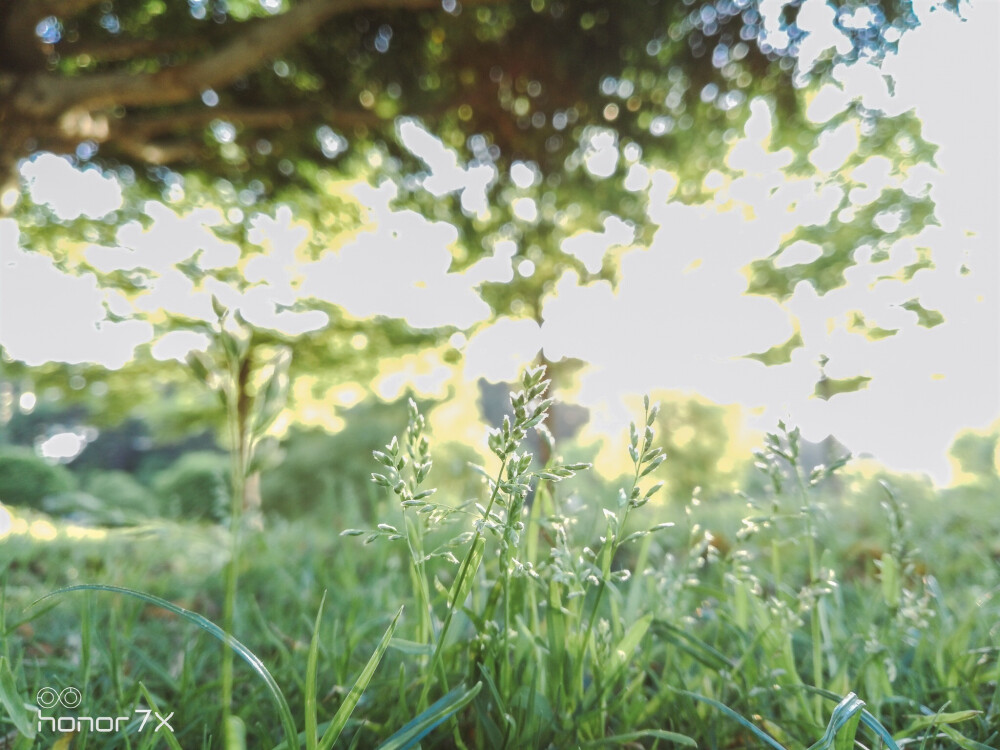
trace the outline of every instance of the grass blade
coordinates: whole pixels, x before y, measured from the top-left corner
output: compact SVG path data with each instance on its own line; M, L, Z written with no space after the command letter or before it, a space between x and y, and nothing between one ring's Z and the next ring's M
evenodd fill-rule
M861 718L861 710L865 704L853 693L849 693L838 704L833 711L824 735L820 740L810 746L808 750L850 750L854 744L854 740L858 724Z
M599 747L605 745L624 745L645 738L659 739L688 747L697 747L697 742L689 736L664 730L650 729L609 736L588 742L582 745L583 748Z
M901 750L891 734L872 714L862 707L860 710L861 718L861 723L867 727L882 740L888 750ZM805 686L807 691L817 694L825 698L839 702L843 699L837 694L827 690L811 686Z
M201 615L178 606L162 598L143 592L115 586L99 584L83 584L56 590L37 600L31 606L55 596L78 591L103 591L132 597L154 605L171 612L193 624L222 642L243 659L265 683L271 696L277 707L288 744L293 747L299 747L298 735L290 708L280 688L269 671L261 661L252 651L230 634L214 623Z
M161 736L169 747L173 750L183 750L173 732L172 728L168 727ZM138 684L141 692L149 706L159 717L160 710L158 705L149 692L144 684L140 681ZM159 726L156 730L159 731Z
M695 636L663 620L656 620L653 624L654 632L668 642L709 668L717 671L724 670L732 670L736 668L736 664L722 653Z
M5 657L0 657L0 702L19 733L30 740L37 735L32 713L27 708L16 687L16 681Z
M326 597L326 591L324 591L317 613L310 645L307 662L304 697L304 726L306 746L307 750L315 750L317 746L317 718L316 681L318 654L319 632L322 612Z
M225 750L246 750L246 725L238 715L230 715L225 717L226 725L226 729L224 737Z
M834 739L834 750L853 750L856 740L857 730L862 717L860 709L852 714L849 720L838 730Z
M408 723L379 746L379 750L406 750L414 746L432 730L472 700L478 694L482 687L482 682L478 682L473 688L466 690L464 686L458 686Z
M329 750L338 738L371 679L388 646L403 610L401 606L392 621L386 630L379 644L325 732L318 745L318 750Z
M707 704L713 707L751 731L770 746L776 750L787 750L773 738L741 715L721 702L715 700L699 694L683 690L674 690L679 694L687 696L693 699Z

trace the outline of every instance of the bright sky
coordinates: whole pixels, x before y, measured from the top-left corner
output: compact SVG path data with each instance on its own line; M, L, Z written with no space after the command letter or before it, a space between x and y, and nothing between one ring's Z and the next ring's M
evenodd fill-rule
M490 310L477 294L477 285L533 272L529 261L514 262L518 249L511 241L498 243L491 256L461 274L450 271L454 227L389 207L395 186L359 187L356 198L370 210L371 229L315 263L298 263L294 252L310 231L286 209L257 219L254 240L267 250L246 268L247 281L259 283L244 293L217 283L208 287L229 305L239 305L250 322L298 334L326 326L325 313L283 310L297 298L315 297L339 304L354 316L386 315L406 318L415 327L454 324L470 332L452 342L463 350L467 378L510 379L544 347L547 358L579 357L593 364L581 379L580 402L591 407L596 427L616 430L629 419L622 396L661 388L697 392L718 402L744 404L757 429L771 429L780 417L799 425L812 441L832 433L856 453L870 453L894 469L926 471L942 482L949 478L946 450L960 428L984 428L1000 416L1000 286L998 158L998 3L980 1L962 7L967 21L915 1L922 27L905 35L885 70L896 78L893 98L880 72L866 65L838 71L842 88L828 86L815 98L809 116L823 122L859 95L865 104L896 113L916 106L927 139L940 145L937 170L913 177L909 190L929 181L941 224L895 246L888 264L859 263L849 274L849 285L821 297L803 282L784 307L769 299L744 296L743 266L774 251L784 233L805 220L824 220L840 197L807 181L789 182L779 174L789 155L767 151L771 112L759 101L729 164L743 173L730 183L720 175L709 175L706 186L719 189L715 203L690 207L670 200L676 180L634 164L626 186L650 192L650 220L660 227L650 248L631 248L632 229L612 218L602 232L578 235L562 247L595 271L613 246L622 259L618 293L605 283L584 284L568 272L544 308L543 325L509 316L487 325ZM106 322L102 299L114 313L130 314L131 303L100 291L94 278L59 274L9 219L0 221L0 342L12 356L30 363L97 361L119 368L153 333L147 322ZM220 211L202 210L181 218L161 203L149 203L152 228L124 225L114 248L90 247L85 256L99 269L147 267L156 273L151 290L134 304L140 312L164 308L204 319L212 315L208 293L197 294L175 265L200 251L203 267L232 266L240 252L210 231L225 220ZM56 156L41 155L21 169L34 200L51 204L62 216L101 216L121 205L121 186L93 170L80 172ZM491 167L466 168L441 142L412 122L402 122L399 135L429 166L425 188L437 195L459 191L467 211L486 211L485 190L495 177ZM842 43L827 16L834 11L821 0L806 0L798 23L817 30L803 49L803 59ZM872 376L868 389L823 401L812 397L819 356L827 355L829 377ZM819 170L836 169L857 142L857 131L848 126L826 136L810 157ZM785 366L766 367L740 355L762 351L791 337L793 316L801 320L804 345ZM586 166L595 174L608 174L620 156L611 134L597 131ZM874 280L917 260L916 247L931 247L936 269L921 271L907 284ZM848 331L846 313L857 309L875 325L902 331L876 343ZM945 324L925 330L899 305L914 297L945 315ZM202 343L195 334L177 333L157 343L153 352L166 360ZM862 205L886 182L884 160L875 158L861 170L872 189L851 199ZM781 264L811 260L816 249L803 245L787 249ZM512 168L514 183L528 189L537 176L527 164ZM521 220L532 221L538 208L526 197L514 207ZM731 197L739 208L719 212ZM419 380L416 370L394 378ZM752 220L738 204L753 206Z

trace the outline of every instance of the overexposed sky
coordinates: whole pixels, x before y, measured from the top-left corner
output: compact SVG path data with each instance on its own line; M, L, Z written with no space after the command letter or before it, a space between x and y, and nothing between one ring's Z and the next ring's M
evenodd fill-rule
M756 101L746 131L729 158L737 179L709 174L705 186L718 190L716 202L691 207L671 200L675 179L635 163L625 185L650 192L649 220L659 227L650 248L631 247L633 230L611 218L602 232L577 235L561 248L595 271L611 247L622 260L618 293L603 282L585 284L568 272L543 308L543 325L503 314L493 325L476 286L533 271L512 242L499 242L491 255L460 274L452 271L450 246L458 236L454 227L389 207L395 186L359 186L355 196L369 210L370 226L347 244L315 262L303 262L294 252L310 232L287 208L257 220L253 239L266 250L244 269L253 286L240 292L217 283L211 290L255 324L301 334L327 325L325 313L283 309L299 298L317 298L340 304L351 316L401 316L418 328L455 324L469 333L459 339L467 378L510 379L543 348L550 360L570 355L592 363L581 379L580 401L594 409L595 421L611 430L628 420L621 395L665 388L697 392L721 403L740 403L755 414L753 427L769 430L780 417L802 426L805 436L816 441L832 433L857 453L871 453L894 469L926 471L942 482L950 476L945 450L962 427L984 428L1000 416L1000 265L998 261L998 108L998 4L981 0L962 8L966 20L916 1L922 26L902 37L899 54L884 66L896 83L892 98L881 72L865 65L843 68L813 102L809 115L821 123L859 96L866 105L897 113L916 107L927 139L938 144L937 169L913 173L906 190L929 184L940 224L894 246L888 263L869 264L862 249L845 287L819 297L809 283L800 283L786 304L744 294L746 264L774 252L784 234L800 223L824 222L841 197L811 180L788 181L779 172L791 155L769 151L770 111ZM137 345L152 340L152 327L142 321L108 322L102 304L125 316L133 303L99 291L94 277L61 275L11 220L0 221L0 341L10 355L35 365L49 360L124 365ZM210 299L173 266L199 252L205 268L235 264L240 251L210 231L226 219L217 211L198 211L182 218L161 203L149 203L152 228L124 225L117 234L118 247L84 249L96 268L144 267L154 271L150 291L134 303L140 313L165 308L197 317L211 316ZM121 205L121 187L93 170L80 172L58 157L41 154L21 169L34 200L51 204L63 217L100 216ZM486 211L485 190L496 176L491 167L470 168L416 123L405 121L399 135L429 166L425 188L437 195L459 191L468 212ZM825 16L833 10L821 0L806 0L798 21L818 30L802 50L806 58L843 43ZM823 137L810 158L819 171L836 169L857 144L857 130L849 124ZM812 397L820 355L829 357L829 377L871 376L868 389L823 401ZM798 320L805 344L787 364L768 368L743 356L789 339ZM620 157L613 135L596 131L586 165L595 175L607 174ZM871 186L850 199L862 206L886 183L887 165L875 157L857 175ZM918 247L931 247L935 268L921 271L908 283L878 279L916 261ZM848 311L860 311L871 324L901 331L875 343L848 329ZM946 323L926 330L901 305L914 297L944 315ZM176 333L153 349L162 358L180 355L199 340ZM785 250L779 265L814 259L817 248L802 244ZM536 178L529 165L518 164L511 176L526 193ZM528 196L515 205L516 216L531 222L538 208Z

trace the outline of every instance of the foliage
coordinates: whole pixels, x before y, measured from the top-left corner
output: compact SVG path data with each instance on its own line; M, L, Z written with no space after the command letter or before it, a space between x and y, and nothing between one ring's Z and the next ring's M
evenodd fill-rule
M970 483L996 486L1000 480L1000 424L994 424L990 429L982 431L966 430L957 437L950 450L960 477Z
M428 491L432 448L421 413L412 407L405 433L376 453L378 482L389 489L369 546L335 536L311 519L274 525L266 534L246 539L241 586L254 594L237 612L235 627L258 675L265 664L292 717L305 716L305 746L336 724L345 744L400 746L417 738L429 746L510 747L691 744L723 747L765 743L774 748L933 744L945 738L966 749L995 746L1000 718L995 639L998 576L989 545L1000 530L984 497L961 509L924 484L901 485L897 493L853 468L837 481L837 468L804 471L797 462L798 434L787 427L769 436L757 459L768 488L754 493L751 511L719 503L690 506L674 528L649 497L658 485L652 470L601 510L603 541L588 537L570 503L577 490L558 461L522 472L518 433L543 404L516 395L513 417L493 433L496 464L482 486L493 506L453 503ZM115 530L90 540L63 526L48 542L30 538L31 517L0 548L6 602L0 670L6 704L47 684L85 685L88 709L122 716L151 703L176 713L172 724L180 748L218 747L217 650L193 632L218 632L189 611L217 612L224 590L221 528L203 525L164 526L154 535ZM233 712L247 725L247 743L273 748L287 724L265 707L276 694L261 681L238 680ZM663 457L651 444L656 415L651 405L628 442L637 478ZM39 590L71 585L70 570L86 571L92 594L19 614ZM880 545L874 564L856 570L848 552L861 536ZM100 592L110 586L153 589L141 603ZM567 483L538 487L531 508L519 504L526 477L531 486L564 478ZM160 739L131 729L118 739L144 749ZM73 740L80 748L104 747L104 738L87 732ZM731 548L713 547L707 528L731 536ZM376 672L365 669L366 655L375 652L383 662ZM406 607L390 637L385 630L401 603ZM526 395L543 385L529 372ZM630 565L621 567L628 546L637 549ZM151 616L150 602L174 616ZM364 676L363 693L347 688ZM18 715L3 724L16 731Z
M153 517L158 513L157 499L153 493L137 481L131 474L120 471L102 471L89 474L85 479L84 486L87 492L101 499L102 503L106 508L119 510L139 516ZM175 478L171 492L183 492L183 482ZM170 470L176 475L181 474L179 462ZM190 474L190 467L186 473ZM196 486L199 482L192 482Z
M318 428L293 427L281 442L281 460L261 479L261 492L264 510L286 517L296 517L313 513L342 518L358 514L359 504L362 512L370 514L369 473L366 468L371 445L384 443L389 439L404 410L399 405L368 401L341 412L347 426L333 434Z
M108 506L99 498L87 492L73 491L47 496L42 502L42 508L50 515L63 517L70 521L88 526L120 526L134 523L143 517L135 513Z
M526 261L533 273L481 284L478 291L496 314L514 313L540 320L544 301L568 269L585 283L617 276L610 253L596 271L565 250L563 241L621 218L642 246L651 242L649 173L664 169L677 179L671 199L695 203L715 196L705 177L734 181L746 176L729 158L755 110L772 112L775 125L763 148L792 177L809 176L817 194L838 196L830 213L791 230L773 252L747 266L748 291L782 300L803 279L823 294L844 284L845 274L864 255L888 261L888 247L935 222L930 197L898 187L912 168L934 159L912 112L891 119L856 102L823 123L804 116L808 102L839 63L876 64L918 20L907 3L873 2L864 32L836 21L845 44L809 63L797 57L809 29L800 25L796 4L741 2L476 0L462 4L372 0L171 5L151 0L120 1L111 12L91 0L49 11L18 0L0 20L0 36L10 43L0 62L14 92L5 115L11 133L0 167L33 150L49 148L116 174L125 188L122 208L104 217L65 220L25 195L13 211L31 250L49 254L60 268L77 275L94 274L102 288L135 304L165 272L136 262L110 271L87 260L85 248L130 245L118 230L131 222L146 229L158 203L184 215L210 208L220 215L212 231L238 248L239 261L229 267L212 266L196 247L183 248L173 268L204 297L217 281L244 295L252 289L244 270L263 250L253 239L253 222L289 210L312 231L295 253L300 262L340 247L365 225L349 184L394 182L396 205L457 226L460 238L450 246L452 272L494 255L500 242L514 242L513 268ZM324 312L328 322L320 335L291 337L257 325L256 344L295 348L293 376L325 385L367 378L379 356L446 337L451 331L415 331L391 320L354 320L333 305L299 297L282 300L282 312ZM184 391L184 375L174 364L157 362L143 346L131 364L114 374L86 364L29 371L10 362L11 374L33 378L38 388L59 387L70 401L87 395L66 387L73 375L102 386L101 418L120 421L135 406L155 411L164 389L179 388L181 408L161 415L171 427L219 418L218 407ZM808 159L817 138L843 126L859 131L859 148L829 174L814 169ZM152 324L155 334L201 331L200 323L159 310L124 317ZM884 160L891 184L857 207L851 199L865 184L857 169ZM454 174L442 175L406 144L417 122L427 129L422 140L452 164ZM790 265L779 262L783 250L800 241L820 248L816 260ZM941 314L907 301L921 325L935 325ZM608 145L609 168L592 165L601 143ZM363 357L350 345L360 333L369 341ZM865 381L846 379L842 389L862 388ZM457 173L479 185L464 191ZM534 219L517 209L531 204ZM124 322L120 309L107 322Z
M75 488L74 478L64 467L50 463L28 448L4 447L0 449L0 500L11 505L39 508L44 498L56 494L69 491Z
M672 394L672 398L659 397L661 406L655 427L665 451L673 463L673 469L665 478L665 496L677 502L686 503L695 493L706 499L731 492L742 484L750 467L745 457L745 447L739 443L740 423L742 416L735 407L725 407L693 397L679 398Z
M722 161L720 147L725 129L742 124L748 100L759 94L774 96L790 134L804 125L795 88L795 56L807 30L797 25L797 10L778 8L780 18L764 19L769 11L754 1L693 5L677 0L620 3L603 0L576 3L471 1L460 6L407 1L339 3L321 2L265 6L249 2L184 7L131 0L109 12L89 1L49 17L18 2L0 29L9 46L3 69L25 81L9 108L9 121L35 125L33 143L13 139L8 148L36 148L79 153L81 159L126 166L140 180L147 166L160 166L150 176L168 184L168 166L179 172L205 170L260 194L288 184L309 184L314 161L354 171L373 149L394 160L412 160L394 139L397 116L420 117L475 164L499 166L494 196L511 188L507 169L515 160L535 164L544 178L563 172L570 190L591 185L579 163L589 138L599 128L617 131L623 147L631 142L700 176ZM798 72L799 84L824 77L836 62L882 57L917 19L905 3L879 2L866 33L848 34L849 47ZM54 127L64 110L86 111L92 125ZM766 20L787 33L784 45L768 36ZM47 100L31 102L34 88L46 89ZM117 120L106 114L115 104L123 110Z
M224 454L210 452L193 452L184 455L168 468L157 474L154 480L154 488L160 499L163 514L171 518L206 519L216 520L225 517L230 492L228 476L229 460Z

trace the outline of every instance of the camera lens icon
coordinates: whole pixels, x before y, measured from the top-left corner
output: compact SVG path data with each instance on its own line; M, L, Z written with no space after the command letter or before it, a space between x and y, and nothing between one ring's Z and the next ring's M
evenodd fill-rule
M73 709L79 706L82 701L82 693L76 688L71 686L64 689L60 692L54 688L46 686L40 689L36 695L36 701L39 707L44 708L51 708L58 704L67 709Z
M48 687L43 687L36 693L36 701L40 708L52 708L59 700L59 694L54 688Z
M78 707L82 701L82 695L80 691L74 687L67 687L59 694L59 701L63 707L70 709Z

